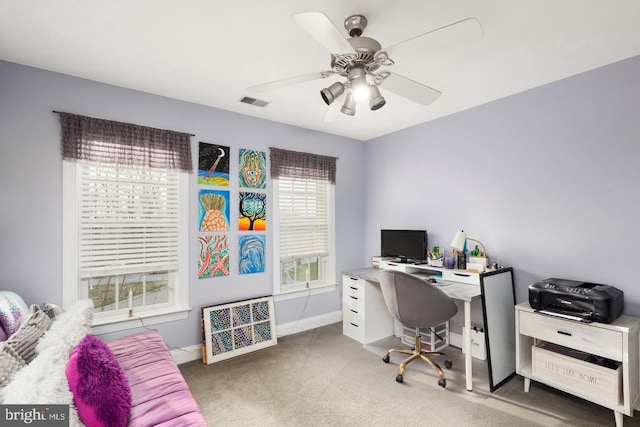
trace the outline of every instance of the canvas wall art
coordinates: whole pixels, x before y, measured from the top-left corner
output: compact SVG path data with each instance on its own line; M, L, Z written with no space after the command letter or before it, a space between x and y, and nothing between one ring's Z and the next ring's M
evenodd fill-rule
M229 191L219 190L213 190L201 189L199 192L199 222L199 231L207 232L210 231L225 231L229 230L230 221Z
M266 235L257 235L249 234L239 236L239 274L248 274L265 272L266 260Z
M199 149L198 183L206 185L229 186L229 159L230 147L202 142L199 142Z
M239 213L238 228L242 231L266 231L266 214L267 210L266 205L266 194L262 193L248 192L239 192Z
M198 237L199 252L198 265L198 279L217 277L229 275L229 251L227 235L207 235L209 236Z
M239 149L239 181L240 187L260 189L266 188L266 152L246 149Z

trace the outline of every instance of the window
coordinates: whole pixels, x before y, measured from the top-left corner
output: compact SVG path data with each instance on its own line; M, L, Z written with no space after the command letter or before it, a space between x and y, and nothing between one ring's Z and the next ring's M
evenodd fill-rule
M104 325L100 333L140 326L140 317L146 325L186 317L188 310L188 263L187 259L188 217L188 172L182 169L190 169L190 135L60 113L63 132L64 268L64 305L68 306L77 300L89 298L94 302L94 325ZM175 157L187 156L188 164L175 168ZM131 313L135 321L129 322Z
M275 215L274 235L275 242L274 295L283 294L335 285L334 214L335 158L271 148L271 175L274 183Z

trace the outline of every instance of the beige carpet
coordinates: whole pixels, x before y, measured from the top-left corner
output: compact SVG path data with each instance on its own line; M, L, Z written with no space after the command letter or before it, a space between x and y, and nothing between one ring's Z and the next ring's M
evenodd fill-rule
M384 347L369 346L365 347L342 335L342 325L336 324L280 338L276 346L209 365L196 361L179 366L210 426L459 426L615 426L613 412L599 406L533 382L529 393L524 393L522 379L516 376L494 393L488 392L486 363L474 360L474 392L467 392L464 387L464 369L461 352L453 347L448 350L454 361L453 369L447 370L448 384L446 390L437 385L437 376L426 364L414 362L405 371L403 384L396 383L395 378L402 356L392 356L390 364L382 363L379 353ZM625 416L625 426L640 426L640 413L633 418Z

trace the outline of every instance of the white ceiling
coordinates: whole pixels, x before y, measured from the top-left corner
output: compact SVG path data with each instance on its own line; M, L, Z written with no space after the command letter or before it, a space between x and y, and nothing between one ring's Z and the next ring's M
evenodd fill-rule
M463 110L572 75L640 54L640 1L636 0L395 0L239 0L235 1L209 0L0 0L0 59L320 131L366 140ZM383 90L387 105L371 112L366 104L359 105L355 118L328 111L318 92L335 78L313 81L258 94L247 92L247 87L302 74L330 69L330 54L290 18L291 13L323 11L346 37L342 23L348 15L363 14L369 23L363 35L376 39L385 47L471 16L481 22L485 37L452 49L431 53L417 51L393 58L396 64L389 70L442 91L443 97L425 107ZM246 95L270 102L264 109L238 102Z

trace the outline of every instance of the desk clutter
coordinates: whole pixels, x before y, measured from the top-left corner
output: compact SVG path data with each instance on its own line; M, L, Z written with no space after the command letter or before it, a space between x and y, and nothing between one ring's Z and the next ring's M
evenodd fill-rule
M432 250L427 252L428 266L443 267L444 261L444 249L438 246L434 246Z
M462 270L478 273L504 268L495 262L490 264L484 244L478 240L467 236L464 230L458 230L450 244L451 254L447 256L447 248L437 245L433 246L429 249L427 245L427 232L423 230L394 230L382 229L381 234L381 255L371 257L372 267L379 268L382 262L390 262L414 265L426 265L440 268ZM474 247L467 246L468 242L475 242Z

